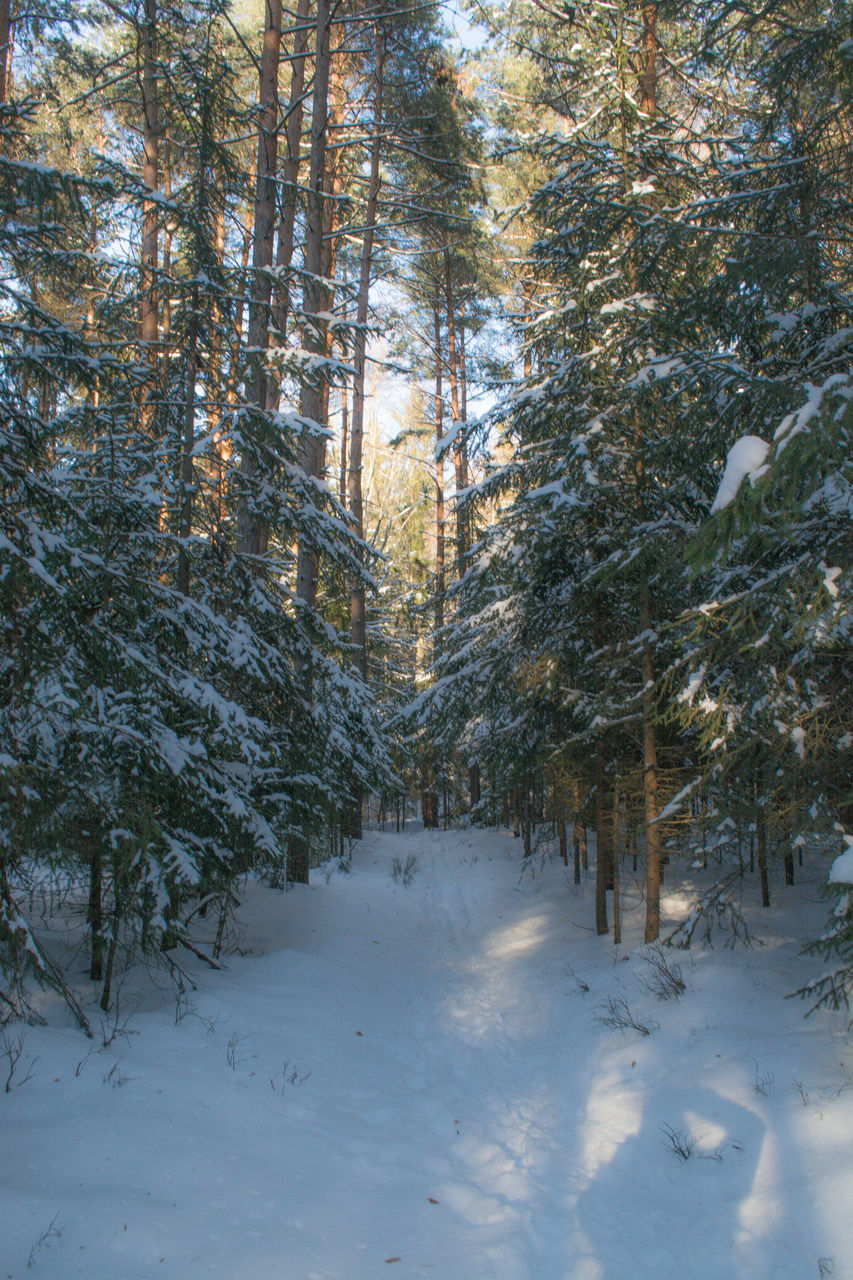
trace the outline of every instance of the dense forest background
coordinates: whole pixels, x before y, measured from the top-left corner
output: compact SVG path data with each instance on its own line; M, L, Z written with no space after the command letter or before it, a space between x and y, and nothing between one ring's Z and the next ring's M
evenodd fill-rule
M27 997L33 980L59 988L79 1011L65 968L41 939L40 909L83 900L87 967L109 1009L117 969L142 952L170 958L195 912L227 914L237 878L250 871L275 885L308 881L313 866L350 854L368 810L402 819L416 802L425 825L512 823L528 859L551 846L579 878L595 861L595 929L620 937L620 867L645 876L646 941L659 938L661 881L698 862L719 872L676 940L723 918L737 931L736 884L757 874L766 905L776 874L792 884L805 858L843 849L853 813L851 691L853 17L843 0L696 3L476 4L463 48L435 5L215 0L0 3L0 601L0 954L3 1015L37 1016ZM810 1001L845 1003L853 981L852 870L836 862L829 929L815 944L833 958Z

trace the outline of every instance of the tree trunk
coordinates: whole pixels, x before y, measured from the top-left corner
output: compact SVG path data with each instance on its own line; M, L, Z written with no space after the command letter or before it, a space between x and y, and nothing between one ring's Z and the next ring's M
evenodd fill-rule
M440 636L444 623L445 529L444 468L443 454L438 454L443 437L443 369L441 357L440 285L436 282L433 307L435 374L434 408L436 452L436 543L435 570L434 625L433 653L434 659L440 654Z
M376 59L373 133L364 230L362 244L356 318L357 325L354 348L353 408L350 441L348 487L349 506L358 539L364 539L362 480L362 457L365 397L366 331L369 308L369 294L375 227L378 207L380 176L381 135L383 124L383 75L385 52L385 37L378 25L375 29L375 55ZM366 625L366 606L364 581L354 576L351 583L351 638L356 666L363 681L367 676ZM363 564L363 551L358 547L356 554L359 564Z
M160 390L164 403L168 393L168 382L170 365L169 354L171 331L171 280L172 222L166 216L163 229L162 278L163 283L160 322ZM167 200L172 199L172 151L168 120L169 109L167 100L164 104L164 115L162 143L160 150L162 161L162 171L161 180L163 193Z
M523 361L524 377L529 381L532 377L533 368L532 361L532 354L529 344L530 340L532 313L532 300L533 282L529 279L525 279L523 283L524 309L524 324L525 344Z
M646 943L658 940L660 926L660 890L662 878L662 861L657 798L657 754L654 662L650 642L644 638L641 655L643 767L643 785L646 849L646 911L644 937ZM640 109L650 119L656 114L656 51L657 45L656 26L657 4L644 4L642 11L643 29L639 82ZM633 440L638 518L643 520L645 475L643 425L637 413ZM640 586L640 630L645 638L651 633L651 611L648 572L644 570ZM629 182L626 129L625 90L624 81L620 84L623 105L621 146L626 188ZM628 256L628 271L631 287L637 289L637 265L632 249Z
M310 164L306 208L303 303L305 322L303 345L306 350L322 358L328 355L328 323L325 318L328 302L327 286L323 277L324 257L324 193L331 52L331 0L318 0L317 8ZM310 826L309 801L296 795L294 809L295 824L288 843L288 876L294 883L308 883L310 863ZM296 595L310 612L316 604L319 572L319 552L304 537L300 537L297 559ZM324 467L325 441L315 430L303 429L301 464L308 478L320 478ZM317 382L303 382L300 400L301 416L319 427L323 425L325 400L324 389L325 379L321 376ZM301 662L304 701L308 707L313 701L313 686L310 659Z
M89 862L89 884L88 921L91 931L91 945L90 978L94 981L101 982L103 975L103 927L102 882L103 864L100 844L95 837L90 837L92 841Z
M456 513L457 575L460 579L463 575L467 548L466 514L460 508L459 494L467 487L467 452L464 442L457 438L455 433L462 431L462 420L459 393L459 363L457 350L455 309L450 248L444 247L444 272L445 298L448 328L448 369L451 393L452 428L454 432L453 451L457 489Z
M642 8L643 27L640 84L640 111L652 118L656 112L656 92L657 82L656 59L657 40L656 31L657 3L647 3Z
M609 930L606 893L611 881L611 874L609 852L609 816L606 804L606 777L603 739L599 738L596 750L596 787L595 796L596 842L595 914L596 932L600 935L608 934Z
M158 267L158 208L154 199L146 198L143 203L143 214L141 248L140 312L140 336L142 361L148 368L149 374L140 391L141 427L144 433L153 436L155 407L158 385L157 367L158 317L157 271ZM142 183L147 192L154 193L158 188L159 145L157 43L157 0L144 0L144 18L138 36L141 46L143 85L143 152Z
M0 103L6 103L11 71L12 49L12 42L11 37L12 31L11 0L0 0Z
M275 221L278 118L278 79L282 18L282 0L266 0L263 47L259 73L259 118L252 263L253 271L250 292L248 334L250 369L247 381L247 400L261 414L267 409L267 387L266 356L269 344L271 282L269 272L273 259L273 237ZM241 463L243 490L238 511L237 530L237 554L258 557L266 551L267 532L262 518L252 510L252 490L257 468L256 460L246 448Z
M769 908L771 904L769 885L767 858L767 830L765 813L763 808L758 812L757 830L758 865L763 907Z
M303 344L306 350L321 357L326 357L328 323L325 317L328 295L323 273L324 196L323 187L325 177L330 67L330 0L318 0L309 179L307 194L304 263L303 311L306 319ZM318 581L319 558L316 550L301 538L298 555L296 593L311 609L315 605ZM307 477L319 478L322 472L325 453L323 439L314 431L306 430L303 435L302 466ZM320 427L323 419L323 378L304 383L301 393L301 414Z
M476 762L469 765L468 771L469 781L469 787L470 805L473 810L480 804L481 796L481 772L480 765Z
M194 282L191 293L192 307L187 337L184 429L180 476L179 545L177 575L177 586L179 593L189 595L190 579L189 540L192 532L193 494L193 456L195 425L196 383L198 372L198 319L199 291L198 284Z
M654 669L651 648L647 642L642 649L641 670L643 685L642 707L643 725L643 763L646 854L646 909L644 941L648 943L658 940L660 925L660 891L662 874L660 826L658 822L656 725L655 719ZM641 625L643 631L648 631L651 625L648 586L644 581L642 590Z
M302 129L304 114L305 68L309 45L310 27L307 19L311 0L298 0L293 55L291 62L291 81L284 136L286 152L281 171L281 206L276 254L277 281L272 319L273 325L280 341L284 341L289 300L289 287L287 275L292 262L295 220L298 201L298 183Z
M215 539L221 543L226 518L225 501L225 477L231 454L231 440L223 429L223 419L229 391L224 360L223 314L217 301L213 310L213 322L205 381L208 404L208 425L211 432L210 485ZM221 270L224 266L225 246L225 209L223 203L217 210L215 236L216 259Z
M621 912L619 895L620 891L619 880L619 802L620 798L618 785L614 785L613 797L612 824L612 872L613 894L613 935L614 945L619 945L621 941Z

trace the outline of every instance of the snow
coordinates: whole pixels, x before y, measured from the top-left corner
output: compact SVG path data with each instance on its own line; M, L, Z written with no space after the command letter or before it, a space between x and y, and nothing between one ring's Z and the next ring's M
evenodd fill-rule
M853 388L849 375L840 373L832 375L821 384L805 383L803 389L806 394L805 402L797 412L787 415L776 429L774 436L777 446L777 454L781 455L783 451L798 434L809 429L809 424L824 412L824 402L834 393L841 397L843 404L853 396Z
M648 991L640 895L625 866L625 945L594 934L591 877L577 890L560 862L537 859L523 872L518 840L496 831L422 832L370 834L356 848L350 875L335 868L287 894L249 884L242 893L241 924L223 973L191 962L197 988L180 995L133 972L120 984L121 1012L91 1044L45 999L48 1027L6 1028L7 1041L25 1036L19 1070L1 1100L5 1155L0 1183L0 1278L58 1280L363 1280L376 1276L454 1280L798 1280L824 1272L840 1280L853 1278L853 1100L850 1041L844 1017L821 1013L804 1022L802 1003L784 998L818 970L799 948L823 927L826 908L816 892L826 867L807 867L795 888L774 884L774 908L743 905L762 947L666 953L681 968L687 989L681 1000L658 1000ZM621 1000L651 1028L647 1036L602 1022L610 1000ZM690 895L669 890L662 907L670 924L688 915Z
M840 884L853 884L853 836L845 834L844 839L847 846L846 850L834 860L829 873L829 882Z
M753 483L764 471L764 464L770 447L762 438L752 435L746 435L738 440L728 452L726 465L723 477L710 510L712 514L725 508L734 501L745 478L749 477Z
M836 584L836 579L841 576L843 570L839 567L829 567L822 563L819 566L824 573L824 586L832 599L837 599L840 590Z

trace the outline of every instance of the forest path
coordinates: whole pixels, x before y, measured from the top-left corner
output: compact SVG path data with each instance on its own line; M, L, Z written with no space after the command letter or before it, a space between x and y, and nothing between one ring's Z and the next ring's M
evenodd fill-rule
M382 925L392 949L406 965L386 967L378 953L377 987L382 986L380 1048L363 1085L383 1098L391 1132L387 1190L402 1183L439 1202L423 1219L420 1239L410 1236L391 1252L404 1254L407 1275L456 1275L462 1258L475 1274L522 1280L561 1273L552 1249L553 1236L564 1243L567 1199L565 1131L579 1103L570 1086L571 1037L566 1034L564 992L569 983L566 962L559 960L560 981L554 982L555 955L547 946L565 909L565 896L550 904L521 878L518 844L506 848L506 838L479 832L416 832L398 842L405 855L418 859L412 885L395 899ZM377 1132L368 1147L383 1147L383 1133Z
M388 1257L399 1258L395 1275L535 1280L562 1275L566 1257L567 1156L562 1137L578 1102L567 1077L572 1044L564 1026L567 967L558 947L559 982L554 983L554 931L564 927L565 894L550 903L521 867L519 845L493 832L415 832L370 836L353 853L361 895L347 876L315 891L327 901L322 937L306 932L311 913L293 910L315 890L288 895L288 944L339 973L340 1012L324 1011L327 1033L337 1025L333 1055L345 1068L319 1116L310 1102L313 1077L288 1100L292 1116L304 1120L306 1144L319 1125L328 1144L327 1163L312 1170L318 1193L337 1185L342 1197L306 1280L361 1280ZM329 931L338 895L347 902L346 919ZM414 859L410 885L391 874ZM317 1056L307 1043L298 1060Z
M835 1280L853 1280L853 1228L849 1213L853 1103L836 1022L802 1018L802 1008L785 998L802 978L803 913L816 931L824 909L812 887L801 885L777 911L766 947L747 952L701 951L684 964L688 990L682 1000L660 1003L644 989L641 904L626 875L623 949L592 931L591 883L576 888L559 860L522 862L519 842L503 831L366 833L347 872L335 865L287 894L247 884L225 971L215 974L193 962L197 989L153 997L149 977L139 971L124 977L116 1036L90 1046L56 1014L50 1027L27 1029L25 1062L33 1060L33 1079L0 1098L5 1160L0 1175L0 1280L88 1280L571 1280L806 1280L823 1268ZM653 1030L646 1036L605 1026L599 1017L613 998L622 998ZM683 1163L666 1139L667 1127L693 1145Z

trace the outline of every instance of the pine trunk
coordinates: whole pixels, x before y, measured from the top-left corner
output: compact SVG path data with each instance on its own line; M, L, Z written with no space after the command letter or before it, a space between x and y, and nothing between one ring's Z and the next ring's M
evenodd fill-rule
M103 916L102 893L103 864L101 846L95 837L90 851L89 866L89 886L88 917L91 933L90 979L100 982L103 976Z
M328 355L327 286L324 276L324 239L325 221L324 198L331 50L331 0L318 0L316 17L315 64L312 110L311 143L305 229L303 307L305 318L303 345L306 350L322 358ZM325 466L325 441L318 431L324 425L325 379L321 376L316 382L303 382L300 399L301 416L317 426L303 430L301 463L305 476L320 479ZM295 883L308 883L310 867L310 836L311 822L308 798L296 796L294 808L295 824L288 843L288 877ZM319 551L302 536L299 541L296 578L296 595L311 613L316 605L319 574ZM310 660L302 659L303 698L309 707L313 701L313 681Z
M433 656L437 658L440 652L440 636L444 623L445 527L444 463L440 448L443 437L443 370L441 356L440 288L436 283L436 291L433 301L435 372L434 406L436 453L436 541Z
M362 244L356 318L357 326L354 350L353 408L350 439L348 489L349 508L358 538L364 539L362 479L362 456L364 425L366 352L369 293L380 182L381 135L383 124L383 75L385 51L384 34L378 26L375 30L375 55L376 59L373 133L364 230ZM367 675L365 586L362 578L354 577L351 583L350 615L351 621L351 638L356 666L364 681ZM356 554L359 564L363 563L363 552L358 547Z
M192 289L192 310L188 329L186 353L186 377L184 429L180 476L179 544L177 578L177 590L185 595L189 595L190 579L189 540L192 532L193 498L193 455L195 422L196 384L198 373L198 319L199 291L198 284L194 283Z
M146 198L143 203L143 214L141 248L140 333L143 363L150 370L140 392L141 428L146 435L153 435L155 406L158 386L158 361L157 354L158 332L158 206L152 198ZM153 194L158 189L159 144L157 49L157 0L145 0L143 24L138 34L141 45L143 92L143 150L142 183L146 191Z
M767 854L767 832L766 817L763 809L759 809L757 831L758 865L763 908L769 908L771 904L769 885Z
M462 419L459 390L460 385L459 364L456 336L456 324L451 255L449 247L444 247L444 276L445 296L448 330L448 370L451 394L452 429L454 433L453 452L457 493L456 506L456 530L457 576L461 579L464 573L465 559L467 548L466 513L460 507L460 495L467 486L467 452L464 442L458 439L456 433L462 430Z
M6 103L11 69L12 46L11 37L12 28L10 0L0 0L0 103Z
M284 340L289 300L289 288L287 274L291 265L294 245L294 230L298 199L298 184L302 129L304 114L305 68L309 46L310 26L308 19L310 0L298 0L293 54L291 62L291 81L284 136L286 152L280 175L281 189L281 206L276 254L276 266L277 282L272 317L272 323L280 341Z
M606 893L611 883L611 875L609 851L609 815L606 802L606 765L603 740L599 739L596 754L596 784L595 799L596 845L595 914L596 932L600 935L608 934L609 930Z
M271 283L269 272L273 259L273 239L275 222L278 119L278 80L282 19L282 0L266 0L263 47L259 73L260 116L259 120L252 262L248 331L250 370L247 380L247 400L260 414L267 409L267 386L266 357L269 341ZM262 518L252 510L252 490L257 468L255 459L247 449L240 464L243 489L237 520L237 554L258 557L266 551L267 532Z
M619 945L621 941L621 918L619 874L619 790L618 785L614 787L613 798L612 823L612 856L613 910L613 935L614 945Z

